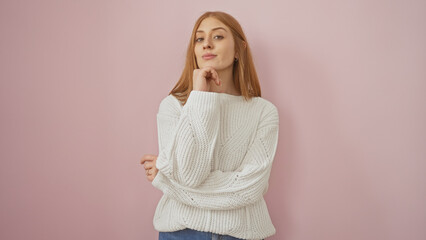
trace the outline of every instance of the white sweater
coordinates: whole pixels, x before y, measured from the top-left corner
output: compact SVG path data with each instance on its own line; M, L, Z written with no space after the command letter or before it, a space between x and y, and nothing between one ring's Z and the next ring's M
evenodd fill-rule
M189 228L201 231L229 235L244 239L261 239L275 234L276 230L271 221L266 203L263 196L267 192L270 173L278 142L279 118L278 111L274 104L260 97L255 97L247 101L243 97L229 94L192 90L184 107L174 95L169 95L161 101L157 117L159 152L156 164L159 171L152 184L164 193L157 206L153 221L156 230L166 232Z

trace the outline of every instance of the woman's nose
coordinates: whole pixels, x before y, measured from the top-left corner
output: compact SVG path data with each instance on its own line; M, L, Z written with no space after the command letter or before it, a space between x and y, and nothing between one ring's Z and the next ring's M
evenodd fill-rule
M210 41L208 40L207 40L204 42L203 49L212 48L212 45Z

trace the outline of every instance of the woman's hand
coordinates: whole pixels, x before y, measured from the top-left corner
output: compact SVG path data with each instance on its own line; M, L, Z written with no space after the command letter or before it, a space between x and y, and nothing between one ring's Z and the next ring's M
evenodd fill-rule
M193 90L204 91L210 91L210 84L212 84L212 80L216 85L220 86L221 84L218 74L214 68L209 66L198 69L194 69L193 76Z
M142 157L141 162L142 165L143 163L146 172L146 176L149 181L152 182L158 172L158 170L156 167L156 163L157 157L156 155L146 154Z

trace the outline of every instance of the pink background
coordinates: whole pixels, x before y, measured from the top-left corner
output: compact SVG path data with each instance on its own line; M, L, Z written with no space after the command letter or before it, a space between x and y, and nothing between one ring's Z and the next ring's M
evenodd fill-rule
M381 0L269 1L103 1L10 1L0 1L0 104L1 108L0 239L64 240L79 239L129 240L158 238L151 221L161 193L146 180L140 160L144 153L158 154L156 116L160 101L166 96L180 76L191 31L196 19L206 10L220 10L230 13L241 23L253 52L262 87L263 97L276 104L280 113L280 139L266 199L277 234L267 239L312 240L375 240L426 239L426 1Z

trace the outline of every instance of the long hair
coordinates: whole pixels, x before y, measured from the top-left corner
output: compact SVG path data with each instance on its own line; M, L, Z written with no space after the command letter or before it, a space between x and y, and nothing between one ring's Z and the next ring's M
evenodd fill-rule
M169 94L173 95L185 105L190 93L193 89L193 71L198 68L198 66L194 50L195 44L196 31L203 20L209 17L213 17L220 21L230 29L232 33L234 41L235 51L239 57L237 62L234 61L233 70L233 81L236 89L239 89L242 95L247 100L253 97L261 97L261 90L257 74L255 68L250 48L247 40L242 28L236 19L227 13L219 11L208 11L199 17L196 22L193 29L187 51L185 66L179 80Z

